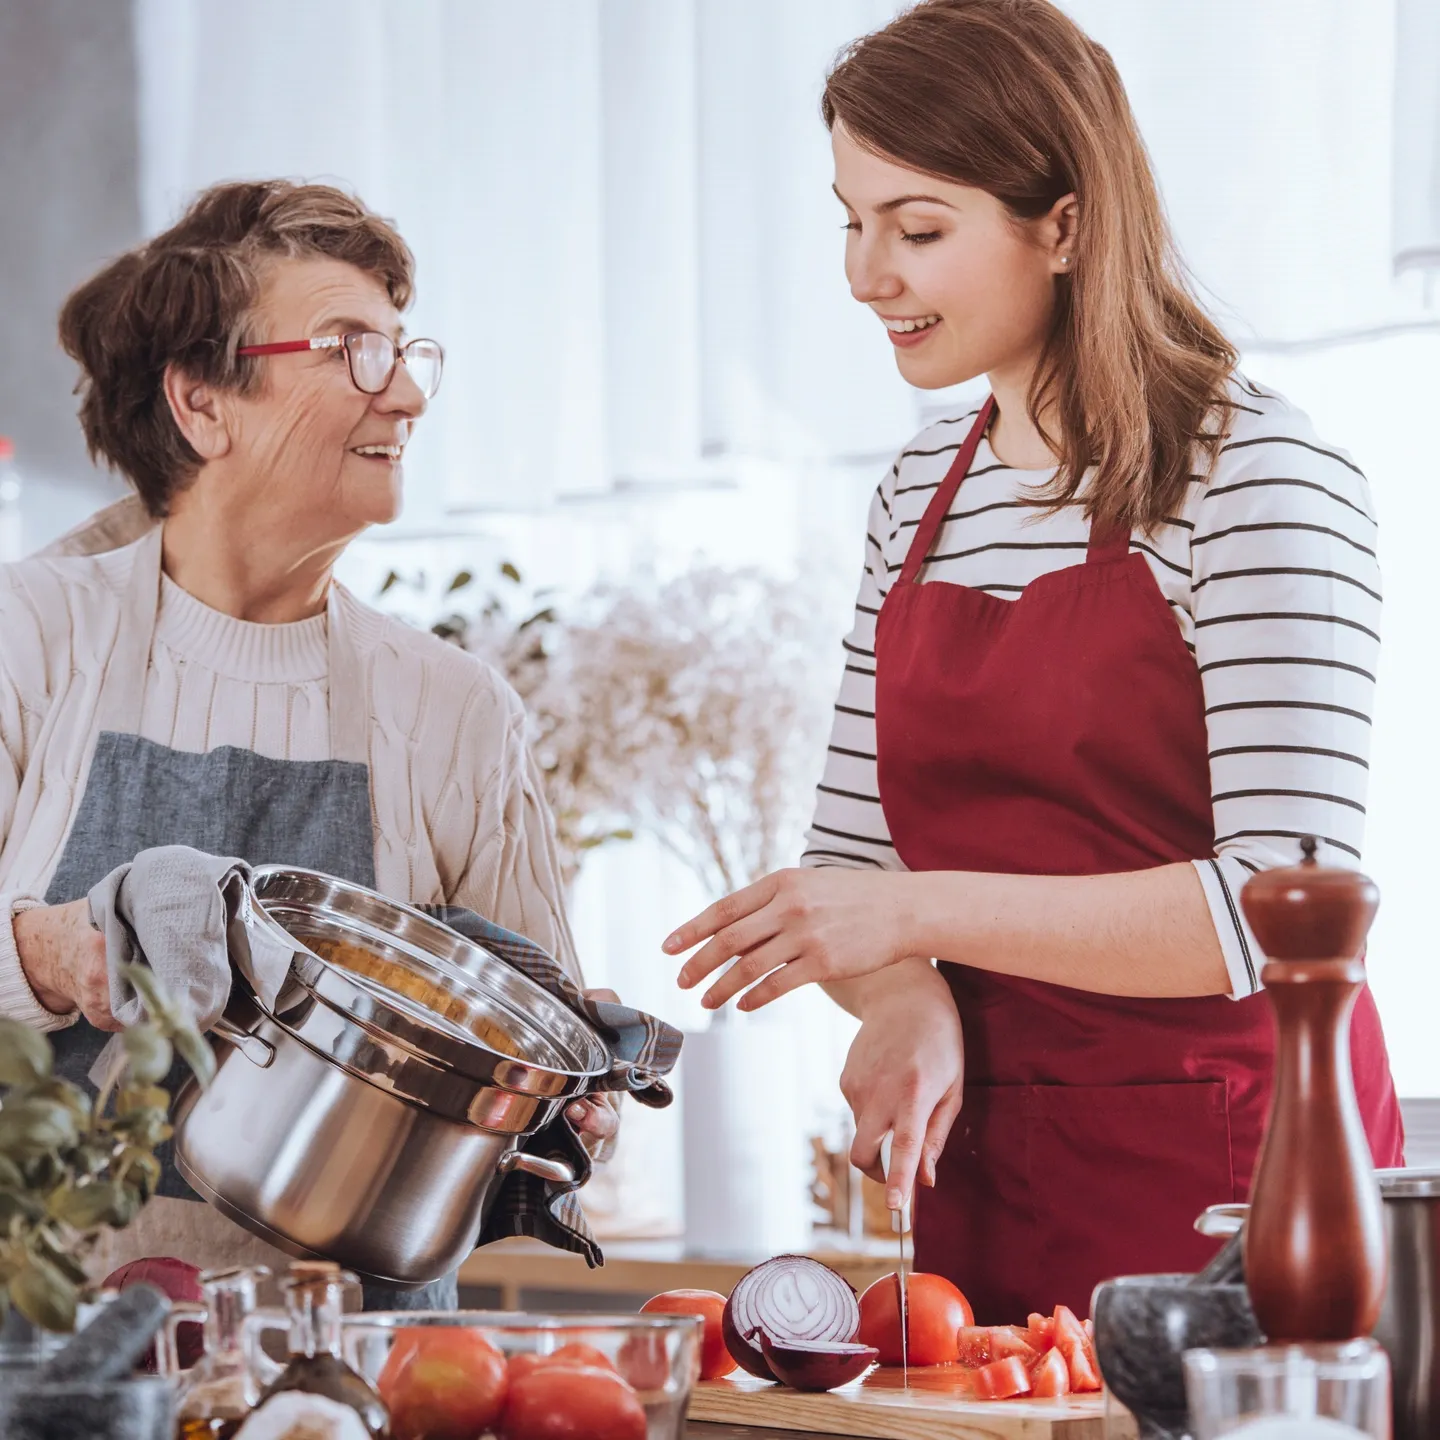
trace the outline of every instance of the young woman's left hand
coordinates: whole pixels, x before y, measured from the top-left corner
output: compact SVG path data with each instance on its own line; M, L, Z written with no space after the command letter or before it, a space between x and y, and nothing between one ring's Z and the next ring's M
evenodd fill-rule
M707 991L702 1002L708 1008L716 1008L752 984L737 1008L752 1011L807 983L842 980L876 971L915 953L908 942L910 909L906 902L907 874L826 867L778 871L716 903L672 934L663 947L671 955L708 941L680 970L679 985L689 989L736 957L740 957Z
M619 1096L611 1091L574 1100L567 1109L567 1116L579 1132L581 1140L593 1160L598 1163L606 1161L613 1152L620 1125ZM594 1000L618 1003L620 998L614 991L606 989L592 989L584 992L587 997Z

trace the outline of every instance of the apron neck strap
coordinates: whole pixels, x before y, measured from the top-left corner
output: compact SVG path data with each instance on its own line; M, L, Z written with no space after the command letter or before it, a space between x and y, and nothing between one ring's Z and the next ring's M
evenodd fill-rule
M992 394L984 403L949 469L924 513L907 553L900 576L900 584L914 583L928 557L953 500L973 461L974 456L995 409L995 400Z
M1092 520L1086 558L1086 564L1106 563L1127 559L1130 552L1131 532L1129 526L1119 525L1102 526Z
M328 702L332 759L367 765L369 759L370 699L365 658L355 642L348 612L346 591L332 579L327 600Z

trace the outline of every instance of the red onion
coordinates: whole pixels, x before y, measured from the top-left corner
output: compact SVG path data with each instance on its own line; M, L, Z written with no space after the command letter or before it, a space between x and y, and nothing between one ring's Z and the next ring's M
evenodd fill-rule
M829 1391L857 1379L879 1360L879 1352L874 1347L856 1343L832 1342L828 1343L784 1344L775 1342L762 1332L761 1341L764 1358L773 1374L787 1386L804 1391Z
M859 1327L859 1306L854 1290L840 1275L819 1262L804 1256L782 1255L755 1267L738 1281L723 1311L723 1329L726 1346L739 1365L762 1380L779 1378L767 1363L761 1344L762 1334L778 1345L848 1343L854 1340Z

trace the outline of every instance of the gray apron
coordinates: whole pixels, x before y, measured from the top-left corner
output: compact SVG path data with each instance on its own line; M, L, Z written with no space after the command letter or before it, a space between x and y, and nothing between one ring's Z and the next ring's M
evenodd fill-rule
M53 906L83 898L109 872L151 846L177 844L254 863L281 863L319 870L371 888L375 882L372 810L367 759L368 704L363 661L347 632L333 586L327 610L329 718L332 760L285 762L226 745L204 754L178 751L139 737L142 703L161 591L161 529L157 526L140 541L99 700L97 736L82 799L45 900ZM51 1034L59 1074L92 1090L87 1074L109 1037L81 1018L73 1027ZM431 1309L456 1307L456 1283L453 1275L416 1290L401 1291L365 1282L365 1309ZM163 1168L158 1194L202 1203L176 1170L169 1141L158 1152ZM166 1082L173 1095L188 1073L178 1062Z

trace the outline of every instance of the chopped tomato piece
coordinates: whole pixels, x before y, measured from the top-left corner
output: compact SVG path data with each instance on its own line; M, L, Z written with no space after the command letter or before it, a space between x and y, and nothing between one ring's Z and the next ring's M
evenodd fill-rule
M1069 1308L1061 1305L1054 1310L1054 1346L1065 1358L1070 1374L1071 1389L1077 1393L1100 1391L1101 1381L1092 1344L1081 1323Z
M958 1363L968 1368L977 1369L988 1364L994 1359L990 1347L990 1328L981 1326L962 1326L957 1333Z
M1071 1392L1069 1368L1063 1354L1057 1349L1051 1348L1030 1367L1030 1377L1033 1396L1039 1397L1055 1397L1067 1395Z
M1031 1381L1022 1360L1014 1356L1001 1360L995 1361L979 1369L974 1376L976 1391L979 1398L989 1400L1000 1400L1028 1393L1031 1388Z
M1002 1360L1013 1356L1019 1358L1028 1366L1037 1358L1038 1352L1030 1343L1028 1331L1012 1326L991 1327L989 1344L991 1360Z
M1042 1354L1054 1345L1054 1323L1053 1318L1031 1312L1028 1318L1027 1331L1029 1342L1032 1348Z

